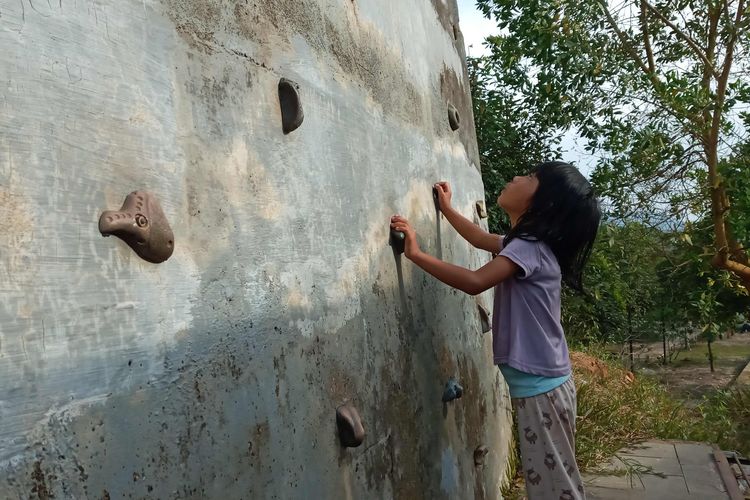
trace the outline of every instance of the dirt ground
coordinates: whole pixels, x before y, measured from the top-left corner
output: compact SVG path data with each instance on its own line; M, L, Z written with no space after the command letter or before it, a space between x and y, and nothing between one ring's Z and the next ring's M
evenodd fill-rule
M711 344L714 355L714 373L710 371L705 340L692 343L689 350L683 350L674 356L668 365L660 364L663 353L663 346L661 342L635 345L635 372L655 376L666 386L690 402L697 402L705 394L713 390L728 387L750 360L750 334L737 334ZM628 356L626 352L622 357L624 363L628 366Z

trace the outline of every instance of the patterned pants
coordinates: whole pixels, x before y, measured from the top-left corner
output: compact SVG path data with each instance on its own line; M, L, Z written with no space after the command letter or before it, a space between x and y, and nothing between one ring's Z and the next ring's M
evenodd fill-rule
M525 479L528 500L586 500L583 484L575 459L575 438L576 392L572 377L567 381L552 391L532 397L511 399L516 413L522 465Z

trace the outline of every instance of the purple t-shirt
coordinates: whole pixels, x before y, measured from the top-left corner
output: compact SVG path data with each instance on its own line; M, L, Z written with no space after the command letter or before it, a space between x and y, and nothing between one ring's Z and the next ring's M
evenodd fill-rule
M524 372L549 377L561 377L571 372L568 350L561 322L561 272L557 259L548 245L540 241L531 241L515 238L499 253L518 265L520 270L517 275L507 279L496 286L493 315L493 347L495 364L505 364Z

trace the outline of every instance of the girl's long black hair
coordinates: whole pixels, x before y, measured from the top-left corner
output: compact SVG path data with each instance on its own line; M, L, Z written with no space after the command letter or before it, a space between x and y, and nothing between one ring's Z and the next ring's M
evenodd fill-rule
M527 240L540 240L548 245L556 257L561 269L563 281L575 290L583 291L582 271L590 255L599 227L601 216L599 203L588 180L574 167L568 163L557 161L551 161L538 164L529 172L537 177L539 184L528 209L519 219L516 224L505 237L506 246L515 237Z

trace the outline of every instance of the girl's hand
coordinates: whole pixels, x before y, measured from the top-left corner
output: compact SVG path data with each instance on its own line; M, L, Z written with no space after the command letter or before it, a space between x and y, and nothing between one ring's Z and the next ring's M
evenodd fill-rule
M439 203L442 211L443 207L447 208L451 206L452 191L448 182L442 181L435 184L434 186L437 191Z
M407 220L403 217L399 215L395 215L391 217L391 222L390 227L393 229L404 233L405 237L405 242L404 253L407 258L411 259L420 252L416 237L416 233Z

